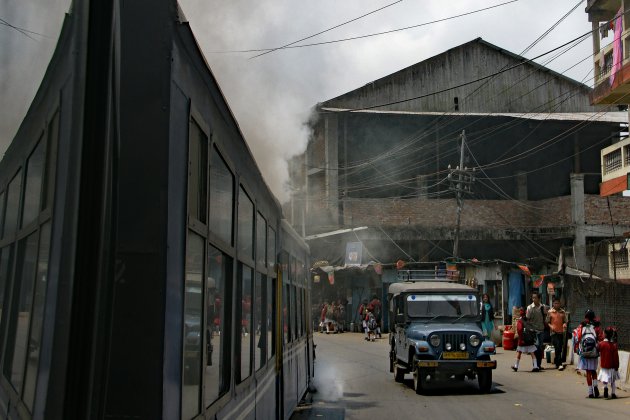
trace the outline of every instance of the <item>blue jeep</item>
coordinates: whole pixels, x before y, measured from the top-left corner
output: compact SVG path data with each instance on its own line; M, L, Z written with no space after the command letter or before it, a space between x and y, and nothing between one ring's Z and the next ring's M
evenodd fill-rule
M492 370L496 368L496 362L489 357L496 353L493 341L485 341L480 326L480 303L478 291L468 286L441 280L397 283L389 286L388 303L390 326L390 372L394 373L395 382L403 382L405 373L413 373L415 391L420 395L429 383L445 380L461 380L478 378L479 388L484 393L490 392L492 385Z

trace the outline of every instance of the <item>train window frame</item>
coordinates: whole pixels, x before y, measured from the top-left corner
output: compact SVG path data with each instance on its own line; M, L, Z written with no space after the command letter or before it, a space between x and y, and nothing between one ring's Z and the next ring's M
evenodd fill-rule
M4 188L0 193L0 240L3 236L3 233L5 216L5 212L6 192L6 188Z
M5 212L4 216L1 242L14 242L19 231L18 223L19 221L23 196L23 166L21 165L14 173L6 187ZM15 210L14 221L12 216L11 224L15 224L11 232L7 232L7 218L12 191L17 191L17 203L15 208L11 206L12 211ZM15 188L11 189L11 186L14 181L20 183L15 185Z
M239 260L242 261L251 267L255 267L255 253L256 243L255 239L256 229L255 223L256 219L256 209L254 200L243 183L239 182L238 194L236 223L237 227L236 240L237 255ZM250 236L246 237L241 236L241 232L243 231L242 216L246 214L240 211L245 211L245 207L243 203L250 204L251 206L249 214L251 217L251 229ZM249 244L249 248L243 248L245 240L248 240Z
M250 296L253 291L253 286L255 274L255 270L250 266L239 260L237 267L236 294L235 300L236 302L236 320L233 331L235 338L235 343L234 354L238 362L235 365L235 381L237 386L246 382L253 377L253 365L252 361L253 349L253 335L245 332L243 328L242 315L246 308L243 304L243 297L244 271L249 269L250 273L249 283L250 289ZM247 347L249 347L248 358L246 365L249 368L244 377L243 366L244 362L243 357L243 337L247 337ZM250 305L249 328L251 332L253 313Z
M60 112L58 107L53 111L48 119L47 125L46 142L46 152L45 161L42 179L42 188L40 202L40 211L44 218L48 217L52 211L52 207L54 199L54 193L55 191L54 184L56 176L56 167L55 163L57 158L57 149L60 127Z
M41 212L42 191L44 182L46 159L47 156L46 137L43 131L38 140L27 158L24 166L23 195L22 205L18 219L19 231L37 223ZM41 162L41 169L39 173L39 180L31 178L34 169L31 165L36 157L36 152L40 152ZM35 187L33 196L28 194L29 187ZM29 196L38 201L29 203ZM28 211L33 213L28 215L29 219L25 220Z
M255 242L256 266L258 270L265 270L267 266L267 228L268 224L266 218L262 215L260 211L256 211L255 229ZM264 238L261 243L261 234L264 235ZM260 229L262 225L262 232ZM262 260L261 257L261 253L262 255Z
M235 222L237 217L236 212L237 188L236 173L223 151L214 133L212 136L212 144L210 150L209 171L209 180L208 184L210 205L208 207L209 216L208 217L209 237L214 242L222 249L231 249L234 253L235 247ZM222 232L218 232L212 229L216 225L222 226L222 223L215 223L213 209L219 208L212 205L215 201L213 197L213 183L215 178L212 176L213 170L218 162L225 168L230 177L231 185L230 192L231 196L229 202L231 207L229 211L230 218L229 223L229 237L227 241ZM214 160L215 155L218 161Z
M207 236L206 232L209 219L209 167L211 144L211 140L209 127L204 121L196 110L192 108L189 116L188 133L188 173L187 196L187 210L188 226L194 230ZM201 136L193 138L193 127L197 127ZM197 146L196 140L200 140L198 148L193 146ZM193 153L196 152L196 159L193 160ZM197 180L193 186L191 184L193 180ZM198 194L194 194L194 189Z
M267 351L267 340L268 338L267 331L269 327L267 323L268 296L267 291L267 276L259 271L254 272L254 285L253 289L255 306L252 310L253 320L255 328L253 355L253 370L257 373L264 369L267 364L268 360L266 353Z

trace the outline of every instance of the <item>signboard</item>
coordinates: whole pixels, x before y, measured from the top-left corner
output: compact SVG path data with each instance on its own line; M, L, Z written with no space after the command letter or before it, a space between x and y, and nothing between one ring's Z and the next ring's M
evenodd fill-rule
M361 265L362 259L362 242L348 242L346 245L345 266L356 266Z

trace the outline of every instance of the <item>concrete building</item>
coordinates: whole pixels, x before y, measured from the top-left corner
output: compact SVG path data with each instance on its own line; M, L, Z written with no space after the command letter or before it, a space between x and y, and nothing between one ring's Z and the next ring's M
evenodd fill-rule
M286 211L295 227L306 235L367 225L368 229L310 241L314 259L339 267L346 264L348 243L361 244L361 265L372 261L391 266L399 260L408 265L454 258L454 241L458 239L458 260L500 260L527 263L534 270L548 270L562 246L574 246L576 260L588 267L587 244L612 234L612 224L630 227L630 212L613 196L609 213L606 200L599 196L600 172L600 149L615 142L627 126L627 114L614 107L590 105L591 88L479 38L317 105L307 152L289 162L294 193ZM479 278L477 286L486 291L484 278ZM504 291L500 307L509 299Z

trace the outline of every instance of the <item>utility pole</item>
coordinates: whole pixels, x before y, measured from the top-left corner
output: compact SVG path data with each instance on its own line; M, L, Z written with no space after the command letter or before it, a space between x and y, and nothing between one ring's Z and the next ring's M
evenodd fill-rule
M461 213L463 205L463 192L471 193L471 188L472 184L475 180L474 174L475 170L473 169L471 174L469 169L464 167L464 151L466 138L465 134L465 130L462 130L461 138L460 159L459 166L455 169L451 169L450 164L449 167L450 172L448 176L449 181L449 188L451 191L455 191L457 204L457 218L456 227L453 250L453 256L458 259L459 247L459 240L461 220Z

